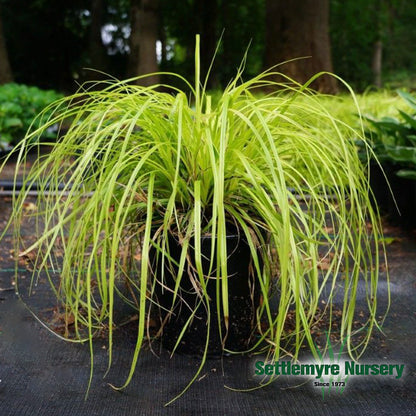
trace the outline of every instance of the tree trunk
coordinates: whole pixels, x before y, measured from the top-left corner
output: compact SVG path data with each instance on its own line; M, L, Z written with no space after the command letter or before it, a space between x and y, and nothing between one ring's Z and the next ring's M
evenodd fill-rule
M129 73L131 77L157 72L158 68L156 52L156 43L158 39L159 28L158 13L158 0L131 0L131 25L130 44ZM160 80L158 75L151 75L153 76L143 78L136 81L141 85L148 86L159 83Z
M13 76L9 60L8 55L4 34L2 22L2 17L1 4L0 6L0 84L4 84L6 83L13 82Z
M385 20L383 16L387 10L383 7L382 0L375 1L374 10L374 16L375 20L374 25L377 29L377 37L375 43L374 41L373 49L372 64L373 82L376 87L381 88L382 86L382 58L383 42L382 42Z
M332 65L329 32L329 0L266 0L266 38L265 67L269 68L277 64L297 58L305 58L292 61L279 66L277 70L301 83L305 83L315 74L322 71L332 72ZM311 87L326 93L334 93L338 90L335 78L328 76L320 76Z
M372 68L373 75L374 79L374 85L379 88L383 87L382 86L382 76L381 78L382 71L382 54L383 44L381 40L377 40L374 45L373 53Z
M89 37L89 59L91 68L103 71L107 70L106 69L106 54L102 39L101 31L103 26L104 9L105 5L103 0L91 0L91 23Z
M160 56L160 67L164 69L166 65L168 60L167 55L167 38L165 29L163 26L163 22L159 27L159 31L160 51L161 55Z

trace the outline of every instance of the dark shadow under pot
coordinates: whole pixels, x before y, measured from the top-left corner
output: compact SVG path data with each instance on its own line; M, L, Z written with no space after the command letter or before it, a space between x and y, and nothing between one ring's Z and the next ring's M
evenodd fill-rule
M416 227L416 180L403 178L396 175L396 173L401 167L387 162L383 164L384 175L378 165L371 165L370 178L370 183L374 196L376 202L380 210L381 214L385 215L390 223L394 225L412 229Z

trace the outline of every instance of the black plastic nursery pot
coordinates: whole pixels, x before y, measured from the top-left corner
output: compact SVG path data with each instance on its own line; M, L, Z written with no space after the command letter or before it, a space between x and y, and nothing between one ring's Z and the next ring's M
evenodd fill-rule
M215 249L213 256L213 269L209 273L212 239L209 235L201 237L202 268L205 279L209 299L210 323L208 327L208 312L206 296L202 301L188 273L193 270L196 275L193 247L190 249L177 298L172 308L173 298L173 291L175 287L177 267L158 264L153 271L159 282L162 278L162 268L164 269L163 278L164 287L157 283L155 289L157 300L160 306L159 310L161 322L164 322L161 339L162 344L168 351L173 351L180 335L189 320L190 322L175 350L177 352L199 356L204 354L209 328L209 342L207 352L208 357L217 357L225 353L224 349L237 352L244 352L253 344L255 337L255 325L256 311L260 303L260 292L258 280L254 272L254 267L249 246L242 234L234 233L226 236L227 246L227 266L229 317L229 326L227 332L223 319L218 320L218 302L217 289L216 264ZM176 238L170 234L168 243L170 255L178 264L181 254L181 247ZM151 253L151 263L155 264L156 249ZM191 317L196 308L196 313Z
M391 163L383 163L383 168L385 176L378 165L371 165L370 176L370 184L374 195L375 201L380 210L381 214L386 216L388 221L393 225L409 228L416 228L416 181L400 177L395 174L401 168ZM390 184L391 192L389 188Z

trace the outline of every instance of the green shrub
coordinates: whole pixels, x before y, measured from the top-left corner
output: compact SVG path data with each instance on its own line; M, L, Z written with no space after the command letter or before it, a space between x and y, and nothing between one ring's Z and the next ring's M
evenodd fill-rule
M402 110L398 110L400 118L388 116L377 119L370 116L366 116L366 120L370 123L371 127L367 132L373 150L378 159L382 163L390 163L397 167L396 175L406 178L412 179L416 179L416 98L410 94L399 90L398 93L412 111L408 113Z
M42 90L36 87L12 83L0 85L0 150L4 150L11 145L17 144L24 136L29 127L34 123L34 127L41 125L41 120L35 118L37 114L55 100L63 96L57 92L52 90ZM44 132L44 138L54 138L54 129L50 129ZM47 110L44 116L46 119L49 115Z

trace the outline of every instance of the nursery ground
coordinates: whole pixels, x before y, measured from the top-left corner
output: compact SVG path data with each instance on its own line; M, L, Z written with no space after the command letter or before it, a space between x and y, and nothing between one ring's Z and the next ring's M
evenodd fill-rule
M245 388L255 386L255 363L261 357L227 357L208 361L198 379L185 394L168 407L163 405L179 394L191 379L199 365L199 359L181 355L170 358L168 353L155 345L155 351L146 348L140 358L136 373L130 385L122 392L114 391L109 384L119 386L123 384L128 373L134 342L130 324L118 330L112 368L106 376L108 351L103 340L97 339L94 345L94 374L89 396L85 398L90 372L90 356L88 344L76 344L64 342L52 334L35 319L28 306L38 313L53 312L55 306L44 284L34 288L35 296L19 298L15 294L13 272L14 267L11 235L2 241L0 249L0 412L2 416L48 415L75 416L110 415L277 415L416 415L416 234L406 234L397 228L386 228L386 234L392 241L388 246L388 253L391 283L392 306L383 327L383 333L376 332L363 358L362 363L405 365L402 377L387 376L349 377L344 391L335 388L329 391L314 386L315 378L282 377L269 386L251 392L236 392L228 388ZM2 197L0 201L0 232L8 217L11 207L11 199ZM24 295L28 287L29 275L23 261L18 270L22 284L21 290ZM387 291L383 273L379 290L379 306L382 311L387 302ZM37 203L28 200L28 209L32 209ZM31 230L24 228L23 232L30 236ZM363 305L364 299L359 298L358 303ZM57 316L54 325L60 324Z

